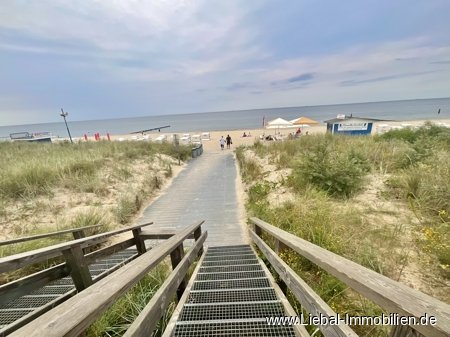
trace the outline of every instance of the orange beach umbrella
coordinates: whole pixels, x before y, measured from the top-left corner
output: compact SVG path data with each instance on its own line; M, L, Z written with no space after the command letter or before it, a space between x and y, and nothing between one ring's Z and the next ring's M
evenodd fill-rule
M294 125L314 125L319 124L319 122L311 119L307 117L300 117L296 119L289 121Z

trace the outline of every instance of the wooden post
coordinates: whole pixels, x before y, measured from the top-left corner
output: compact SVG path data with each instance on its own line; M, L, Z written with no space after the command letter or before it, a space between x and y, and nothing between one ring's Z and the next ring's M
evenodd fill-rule
M72 233L75 240L78 239L84 238L85 236L85 234L83 230L78 230L76 231L75 231Z
M262 235L262 231L260 227L256 224L254 224L254 231L258 237L261 237Z
M280 254L286 251L288 248L284 243L277 239L275 239L275 245L274 250L277 255L281 258ZM283 293L286 295L287 293L288 288L285 282L277 275L279 280L278 284Z
M84 238L85 236L84 230L79 230L72 232L72 233L75 240L78 239ZM87 247L82 249L83 253L83 254L87 254L89 251L89 249Z
M183 243L182 243L174 249L170 254L171 258L172 268L175 269L176 267L180 262L184 256L184 252ZM180 284L177 290L177 298L180 300L187 285L188 280L186 275L183 280Z
M78 292L82 291L88 287L93 284L92 278L89 271L85 258L80 245L77 245L63 251L63 253L66 263L69 267L74 284Z
M400 325L396 326L393 326L390 332L389 337L425 337L424 335L420 334L420 333L409 326L405 325Z
M202 233L201 228L201 226L197 228L194 232L194 238L196 242L199 238L200 238ZM203 253L203 244L199 251L198 256L201 256Z
M137 229L133 229L132 231L137 249L137 250L139 254L140 255L144 254L146 251L145 243L140 234L142 230L141 228L135 228Z

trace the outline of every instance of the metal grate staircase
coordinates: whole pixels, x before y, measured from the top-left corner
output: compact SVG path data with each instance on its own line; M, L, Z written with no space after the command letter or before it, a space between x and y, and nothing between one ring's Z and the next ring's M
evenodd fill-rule
M240 246L232 246L212 247L208 249L189 292L173 329L172 336L179 337L234 336L296 336L293 326L267 325L266 317L286 315L284 306L273 286L267 270L249 245Z

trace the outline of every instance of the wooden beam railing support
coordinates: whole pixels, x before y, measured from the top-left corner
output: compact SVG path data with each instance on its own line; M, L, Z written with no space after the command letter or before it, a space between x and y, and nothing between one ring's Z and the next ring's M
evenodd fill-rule
M278 274L286 283L286 284L303 307L310 313L315 316L322 315L326 317L331 317L336 316L336 313L330 308L326 302L322 300L318 294L314 292L314 290L307 285L305 281L292 270L254 231L250 231L250 236ZM338 325L320 326L320 331L327 337L358 337L358 335L348 326L343 323Z
M286 253L288 247L283 243L280 241L276 239L275 240L275 245L274 249L275 253L279 256ZM286 284L281 277L278 284L283 293L286 295L287 293L288 288Z
M391 330L389 336L390 337L423 337L424 335L413 329L409 326L394 326Z
M150 336L165 312L173 297L174 292L178 290L180 285L184 280L189 268L197 257L199 253L203 248L203 244L207 237L207 232L203 232L192 248L184 257L154 295L146 306L124 334L123 337L139 337Z
M202 234L201 227L200 227L194 231L194 237L195 241L198 241L200 238ZM202 245L199 251L199 255L200 257L203 253L203 245Z
M117 299L131 288L151 270L163 260L205 221L202 221L185 228L179 231L179 233L157 246L157 249L150 250L116 271L114 274L104 278L98 282L64 302L50 311L37 318L25 326L14 332L9 336L14 337L22 336L45 337L73 337L78 336L97 319L99 315L110 307Z
M79 230L73 231L73 235L74 239L80 239L85 237L85 232L81 229Z
M76 228L63 230L55 232L46 233L33 235L31 236L26 237L18 238L2 241L0 241L0 246L13 244L18 243L20 243L32 240L36 240L49 237L62 235L70 233L73 233L74 238L77 239L77 238L74 233L77 232L84 232L84 230L89 229L95 228L103 226L104 225L99 224L98 225L94 225Z
M179 263L180 263L184 256L184 250L183 243L182 243L176 247L170 254L172 267L174 271L175 270ZM188 281L186 275L185 278L181 281L177 290L177 298L180 299L186 287Z
M147 251L146 248L144 240L140 235L140 234L142 231L142 229L141 228L137 228L132 230L133 235L138 253L141 255L145 253Z
M27 276L0 286L0 303L3 304L29 293L36 289L46 285L50 282L54 280L68 276L70 273L66 265L64 263L52 267Z
M414 325L413 329L428 337L450 337L450 305L393 280L376 272L309 242L269 224L257 218L251 218L250 221L266 233L277 239L296 252L331 274L390 313L396 313L402 316L414 317L418 320L425 315L435 317L436 325ZM255 235L259 237L258 233L255 230Z
M84 248L107 241L111 236L123 233L138 228L139 228L153 224L152 223L137 225L108 232L98 234L84 238L70 241L51 246L13 255L0 258L0 273L6 272L17 269L55 257L61 256L63 251L79 245Z
M80 245L77 245L63 251L63 254L67 265L70 269L71 276L73 280L75 286L78 292L82 291L93 284L93 281L89 271L87 263Z

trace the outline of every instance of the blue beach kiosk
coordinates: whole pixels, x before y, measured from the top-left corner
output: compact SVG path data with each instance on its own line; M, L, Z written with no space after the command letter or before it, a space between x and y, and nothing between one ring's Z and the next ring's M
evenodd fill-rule
M327 133L335 134L352 135L370 135L372 131L373 127L373 123L376 121L382 121L378 119L367 118L363 118L343 115L338 115L336 118L324 121L327 123Z

